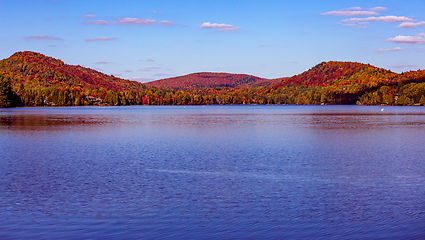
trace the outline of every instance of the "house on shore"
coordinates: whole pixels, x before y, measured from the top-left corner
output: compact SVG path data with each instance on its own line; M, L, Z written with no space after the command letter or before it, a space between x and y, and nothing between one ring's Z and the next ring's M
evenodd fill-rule
M98 104L103 102L103 99L99 98L96 98L92 96L86 96L86 98L89 102L90 100L90 103L94 104Z

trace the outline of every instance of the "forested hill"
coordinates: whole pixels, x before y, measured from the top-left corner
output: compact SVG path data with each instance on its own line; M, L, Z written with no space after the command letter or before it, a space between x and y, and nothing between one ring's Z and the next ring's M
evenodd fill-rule
M64 106L87 105L100 102L104 104L112 105L149 103L154 100L143 97L149 94L153 98L152 94L158 90L135 81L127 80L104 74L89 68L65 64L60 60L34 52L26 51L24 52L18 52L6 59L0 60L0 74L3 78L9 80L17 101L14 105L23 106L46 106Z
M390 105L402 105L425 104L425 70L410 71L398 74L385 69L375 67L369 64L365 64L354 62L343 62L331 61L320 63L309 70L289 78L283 79L281 83L270 86L256 92L256 94L271 96L275 99L279 99L279 103L294 104L362 104L375 105L379 104Z
M63 61L34 52L26 51L24 52L17 52L10 57L0 61L0 73L7 77L11 77L12 85L17 86L21 84L35 89L40 88L47 88L51 87L66 88L72 87L74 88L97 89L103 88L108 90L125 91L133 89L148 88L139 82L121 79L116 77L104 74L89 68L65 64Z
M410 71L399 74L367 64L352 62L323 62L302 73L292 77L269 80L242 74L212 73L195 73L180 77L165 79L149 83L150 86L133 81L125 80L84 67L65 64L60 60L33 52L17 52L10 57L0 61L0 107L21 106L69 106L92 105L134 105L138 104L153 105L192 105L215 104L353 104L378 105L425 105L425 70Z
M286 79L281 82L279 86L291 84L309 86L320 86L324 87L329 86L337 87L342 86L353 86L358 85L371 86L390 83L396 80L397 74L385 69L375 67L369 64L365 64L354 62L344 62L330 61L328 62L323 62L315 66L309 70L302 73Z
M146 83L146 85L156 87L163 87L177 89L185 89L208 88L229 88L242 87L265 86L275 84L280 82L282 80L274 79L265 79L249 75L243 74L216 73L208 72L201 72L199 73L195 73L182 76L153 81Z

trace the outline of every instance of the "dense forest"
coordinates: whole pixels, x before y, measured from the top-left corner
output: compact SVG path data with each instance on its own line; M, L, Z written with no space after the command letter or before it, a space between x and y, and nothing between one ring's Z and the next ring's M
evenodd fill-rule
M206 72L202 72L200 73L196 73L190 74L183 76L164 79L150 82L146 83L146 85L156 87L161 87L170 88L178 90L185 89L208 88L223 88L221 87L229 88L242 87L265 86L279 83L282 80L276 79L265 79L249 75L243 74L216 73Z
M242 74L210 73L195 73L180 77L165 79L152 82L148 85L107 75L91 69L79 66L68 65L59 60L38 53L28 52L16 52L10 57L0 61L0 107L27 106L72 106L95 105L167 105L242 104L351 104L374 105L425 105L425 70L405 72L400 74L366 64L351 62L323 62L304 72L292 77L269 80Z

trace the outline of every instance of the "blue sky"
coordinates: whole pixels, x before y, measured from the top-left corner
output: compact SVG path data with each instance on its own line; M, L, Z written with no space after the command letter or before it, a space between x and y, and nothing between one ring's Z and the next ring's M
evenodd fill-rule
M143 0L17 0L13 1L0 1L0 58L4 59L18 51L34 51L62 60L68 64L84 66L127 79L144 82L196 72L222 72L248 74L266 78L275 78L293 76L309 69L322 61L353 61L370 64L397 72L425 69L425 1L368 1L240 0L215 1Z

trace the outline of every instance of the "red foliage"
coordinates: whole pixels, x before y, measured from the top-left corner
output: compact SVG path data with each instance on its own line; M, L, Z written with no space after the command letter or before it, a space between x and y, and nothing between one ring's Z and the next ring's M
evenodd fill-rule
M283 80L280 84L276 85L275 88L282 86L291 84L295 85L314 86L319 86L323 87L332 86L336 87L360 84L373 85L379 82L386 83L393 81L396 74L388 70L372 66L369 64L365 64L354 62L341 62L331 61L329 62L323 62L300 74Z
M24 52L17 52L7 59L1 60L0 63L0 73L1 73L12 78L12 82L16 85L22 83L30 83L35 87L45 88L54 86L63 89L71 87L78 87L88 89L97 89L101 88L119 91L127 91L131 89L146 89L146 86L138 82L126 80L107 75L94 70L77 65L77 66L65 64L60 60L38 53L26 51Z
M241 74L216 73L206 72L200 72L178 77L169 78L146 83L146 85L156 87L162 87L178 89L184 89L207 88L220 88L224 87L228 88L241 87L264 86L271 85L281 81L277 79L265 79L249 75Z

